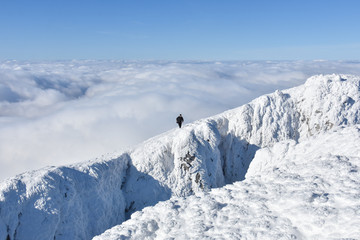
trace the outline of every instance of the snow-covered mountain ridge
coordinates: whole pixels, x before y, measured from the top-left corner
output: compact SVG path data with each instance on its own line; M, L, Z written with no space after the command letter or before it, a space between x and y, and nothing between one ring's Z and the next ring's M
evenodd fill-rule
M149 140L129 151L88 162L59 168L47 168L37 171L26 173L2 182L0 186L0 239L88 239L125 220L132 213L172 197L183 197L202 192L244 179L252 160L259 149L272 146L277 142L293 139L294 143L301 142L312 136L324 133L339 126L351 126L360 123L360 78L355 76L338 75L312 76L304 85L260 97L247 104L216 116L185 125L182 129L175 129Z
M359 219L360 209L359 199L360 177L359 173L360 165L360 125L346 127L336 127L326 132L316 135L297 143L293 139L275 143L273 147L260 149L251 164L245 180L229 184L221 188L215 188L208 192L200 192L186 198L174 197L167 201L160 202L153 207L148 207L133 214L129 220L108 230L93 240L144 239L244 239L250 240L265 239L275 240L280 239L360 239Z

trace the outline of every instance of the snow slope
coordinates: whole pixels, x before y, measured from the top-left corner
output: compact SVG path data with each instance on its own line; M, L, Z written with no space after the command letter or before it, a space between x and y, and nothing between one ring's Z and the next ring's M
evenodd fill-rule
M133 214L131 219L94 238L94 240L130 239L360 239L360 145L350 143L360 143L360 124L347 128L339 128L327 133L323 133L305 140L297 144L293 139L277 143L272 147L259 150L251 164L245 180L206 192L201 192L186 198L175 197Z
M106 159L65 167L52 167L26 173L2 182L0 186L0 239L77 239L89 239L93 236L102 232L111 225L120 223L125 220L125 201L121 189L126 172L129 157L125 154L117 158Z
M234 232L249 237L270 237L283 236L312 237L306 234L306 228L315 227L311 221L304 225L298 223L302 215L295 217L294 224L279 202L292 203L297 211L302 211L303 202L300 191L311 192L311 188L302 189L302 183L309 187L314 181L306 170L316 169L328 151L325 147L320 157L308 162L308 158L301 156L308 151L301 145L314 140L315 151L323 146L315 144L326 135L340 127L354 129L360 118L360 77L341 75L319 75L311 78L302 86L260 97L247 104L216 116L185 125L182 129L175 129L153 138L128 151L82 164L58 168L48 168L18 176L0 183L0 239L22 239L26 235L28 239L78 239L88 239L125 220L137 211L130 220L105 233L104 238L111 236L115 239L122 234L133 238L172 235L194 238L210 236L205 234L231 234L233 228L248 229ZM290 172L282 171L277 175L273 164L284 161L280 168L287 166L298 166L304 181L289 180L289 184L282 178L298 170L293 168ZM331 185L323 192L314 190L307 210L311 217L318 216L311 213L316 199L329 198ZM171 216L162 222L163 216L146 223L149 214L156 215L177 210L178 215ZM354 150L357 154L349 155L345 154L354 170L353 175L357 177L358 153ZM356 137L349 137L348 148L355 149ZM288 149L293 149L299 161L291 164L292 156ZM359 178L355 178L351 191L358 191ZM344 197L343 205L355 203L353 198ZM228 212L236 212L241 221L230 218ZM181 229L188 229L193 235L180 234ZM317 214L330 214L321 207ZM245 179L245 174L247 180L223 187L224 185ZM330 206L339 212L337 202ZM335 185L333 191L337 192L342 185ZM338 146L335 136L331 146ZM224 224L228 226L228 230L218 227ZM270 228L274 231L273 235L266 233ZM165 225L174 226L169 230L165 230ZM137 227L135 222L145 222ZM248 213L248 219L240 217ZM206 215L208 223L202 222ZM158 204L153 208L141 209ZM316 235L316 231L310 230L311 234ZM336 170L341 164L334 164ZM344 179L344 186L350 185ZM219 188L208 193L211 188ZM338 214L334 218L345 217ZM219 199L223 198L223 205Z

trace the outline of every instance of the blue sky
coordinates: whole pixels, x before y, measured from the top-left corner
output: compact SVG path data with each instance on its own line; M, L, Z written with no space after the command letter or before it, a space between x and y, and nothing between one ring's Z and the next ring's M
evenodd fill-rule
M184 60L293 60L301 59L358 60L360 55L360 1L356 0L281 0L267 1L255 0L251 1L219 0L152 0L116 0L37 0L33 1L23 0L2 0L0 4L0 59L37 60L89 59Z

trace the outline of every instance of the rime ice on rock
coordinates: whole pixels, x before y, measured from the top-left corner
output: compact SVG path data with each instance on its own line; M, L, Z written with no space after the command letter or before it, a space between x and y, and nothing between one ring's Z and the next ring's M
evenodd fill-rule
M272 239L301 237L303 229L311 226L302 225L295 219L291 222L291 213L299 214L299 204L306 200L308 215L314 217L311 209L335 218L344 216L336 214L341 185L337 185L331 194L328 189L313 187L325 185L327 181L323 175L313 176L303 169L316 168L327 162L326 158L337 162L334 166L349 169L353 181L358 182L357 177L359 153L353 142L345 142L344 149L353 148L352 156L329 156L322 152L320 160L314 159L315 166L300 157L302 152L314 137L344 128L356 128L360 118L360 78L355 76L337 75L321 75L309 78L304 85L260 97L245 105L210 118L200 120L152 138L130 151L108 158L61 168L48 168L20 175L2 182L0 186L0 240L9 238L44 239L88 239L129 218L136 219L140 224L130 220L105 233L101 239L127 234L131 237L165 237L167 233L182 235L177 229L184 228L192 231L190 238L201 238L216 233L220 237L231 237L235 229L251 229L239 232L239 236L269 237L268 233L273 232ZM315 215L316 230L315 237L322 236L321 223L327 220ZM292 169L297 163L291 159L291 151L295 151L304 166ZM290 204L295 210L283 213L279 207L283 203ZM150 220L148 215L153 209L143 207L154 206L156 213ZM245 221L228 214L235 210ZM311 205L337 203L329 208ZM189 219L195 221L193 227L187 225ZM357 229L349 229L355 232L348 237L357 236ZM297 170L304 170L305 175L297 174ZM349 198L340 201L355 203ZM292 188L293 184L304 188ZM169 222L161 222L164 216ZM358 135L350 139L359 140ZM354 226L360 225L354 219ZM331 135L336 139L336 131ZM341 144L334 141L331 145ZM203 203L201 208L196 202ZM168 224L174 226L169 229Z

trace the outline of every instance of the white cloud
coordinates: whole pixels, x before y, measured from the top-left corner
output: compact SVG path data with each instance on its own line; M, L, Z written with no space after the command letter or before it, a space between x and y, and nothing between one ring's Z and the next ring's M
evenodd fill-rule
M315 74L338 73L360 74L360 62L332 62L322 61L304 62L300 61L284 62L160 62L93 61L45 62L23 62L11 61L0 63L0 180L31 169L35 169L48 165L61 165L85 160L139 143L148 138L177 126L175 122L176 116L181 112L185 118L185 123L213 115L248 102L254 98L263 94L272 92L277 89L282 89L300 85L310 76Z

